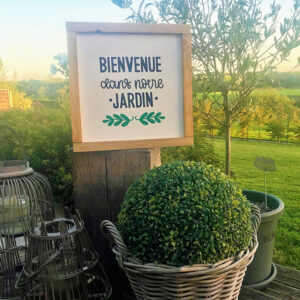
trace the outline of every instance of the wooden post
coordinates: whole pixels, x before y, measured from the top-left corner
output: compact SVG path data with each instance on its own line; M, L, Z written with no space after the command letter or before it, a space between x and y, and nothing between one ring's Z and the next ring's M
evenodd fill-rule
M124 274L118 266L113 255L100 231L100 222L105 219L115 222L126 191L133 182L146 171L154 167L160 165L160 148L154 148L152 149L141 149L112 151L92 152L73 152L74 195L75 205L78 209L85 223L86 228L100 256L100 260L104 267L108 275L113 287L114 299L122 299L124 291L128 291L129 285Z

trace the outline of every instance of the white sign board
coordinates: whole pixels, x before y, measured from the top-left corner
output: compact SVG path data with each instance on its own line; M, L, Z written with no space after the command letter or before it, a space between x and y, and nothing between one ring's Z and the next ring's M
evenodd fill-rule
M73 129L73 142L78 151L85 151L134 148L188 144L192 143L192 131L187 135L187 127L191 127L192 117L187 115L187 106L192 104L185 98L190 96L184 92L185 88L190 89L184 80L184 69L188 67L184 63L183 34L169 34L169 27L178 25L166 25L165 32L132 32L132 29L146 24L113 24L118 26L130 25L130 32L118 32L118 28L113 32L75 31L76 52L71 54L69 44L69 57L76 57L75 75L77 84L70 84L71 92L71 97L75 95L76 101L71 100L72 106L78 105L80 109L75 108L75 121L74 117L74 108L72 108L72 120L76 128L80 122L80 133L74 135L74 125ZM70 78L72 75L72 67L70 62ZM160 25L149 25L153 29ZM69 23L76 25L80 27L80 23Z

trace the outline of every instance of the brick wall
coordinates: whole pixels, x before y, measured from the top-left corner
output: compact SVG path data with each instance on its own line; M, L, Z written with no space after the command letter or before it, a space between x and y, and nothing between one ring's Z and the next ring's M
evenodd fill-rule
M10 109L10 91L8 90L0 90L0 111L6 111Z

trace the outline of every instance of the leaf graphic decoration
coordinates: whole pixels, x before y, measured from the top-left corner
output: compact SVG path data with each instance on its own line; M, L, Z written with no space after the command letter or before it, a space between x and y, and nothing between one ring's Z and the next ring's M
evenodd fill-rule
M121 120L117 120L114 124L114 126L119 126L122 122L122 118Z
M128 125L131 120L124 114L119 114L121 115L115 114L112 115L114 116L106 115L106 119L105 119L101 122L106 123L107 123L108 126L112 126L113 125L117 127L117 126L121 125L122 127L126 127Z
M161 123L160 117L161 113L159 111L154 117L154 118L157 123Z
M119 115L125 120L127 121L131 121L130 120L126 115L122 114Z
M149 123L153 124L157 123L161 123L161 120L166 118L160 114L162 113L160 112L159 112L155 114L155 112L151 112L150 113L144 112L138 120L144 125L148 125Z
M150 124L161 123L161 120L165 119L165 117L161 115L161 111L155 114L155 112L145 112L139 117L141 118L134 117L136 118L129 119L129 117L122 113L120 115L118 114L113 114L112 116L108 115L106 115L106 119L102 120L103 123L109 125L107 126L111 126L113 125L117 127L118 126L126 127L131 121L135 120L140 121L141 124L146 126Z
M116 114L113 114L114 118L119 121L122 121L122 117Z
M145 118L147 118L145 117L149 114L146 112L144 113L143 113L141 117L139 118L143 120Z
M155 113L156 112L152 112L148 114L147 119L149 118L153 118L152 117Z
M152 118L155 113L153 112L151 112L151 114L150 112L146 118L150 123L155 124L155 120Z
M140 122L144 125L149 125L147 124L149 123L144 120L143 119L139 119Z

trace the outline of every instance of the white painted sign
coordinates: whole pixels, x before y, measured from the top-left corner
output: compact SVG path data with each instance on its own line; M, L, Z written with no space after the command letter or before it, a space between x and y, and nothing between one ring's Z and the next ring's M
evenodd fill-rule
M185 129L183 75L183 48L182 35L165 33L126 33L78 32L76 36L78 87L80 111L81 143L132 141L185 138Z

